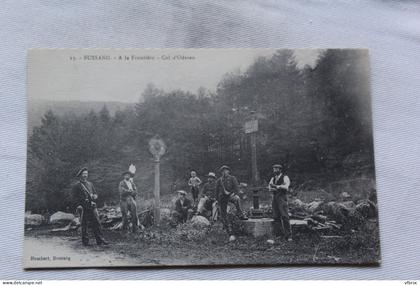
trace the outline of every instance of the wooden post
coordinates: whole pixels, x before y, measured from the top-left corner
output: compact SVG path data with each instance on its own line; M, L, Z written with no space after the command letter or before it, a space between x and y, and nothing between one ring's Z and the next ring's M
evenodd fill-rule
M252 173L254 185L258 185L259 179L259 175L257 165L257 148L256 144L257 144L256 132L254 132L250 134L251 146L251 151L252 169Z
M160 222L160 157L165 154L166 150L166 146L164 142L158 136L154 136L149 142L149 149L150 153L154 156L154 208L154 221L157 226Z
M255 111L251 111L251 117L249 121L245 122L245 132L246 134L250 134L251 152L251 160L252 180L253 183L256 187L259 183L259 175L257 165L257 141L258 121L257 116Z
M160 162L159 158L156 158L154 162L155 162L154 173L154 206L155 211L154 212L154 216L155 224L159 226L160 220Z

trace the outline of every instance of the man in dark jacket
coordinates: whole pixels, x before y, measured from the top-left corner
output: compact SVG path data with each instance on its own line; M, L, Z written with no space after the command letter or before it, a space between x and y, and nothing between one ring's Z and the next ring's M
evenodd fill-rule
M181 190L179 191L178 192L178 197L176 201L175 202L175 208L172 214L172 223L173 225L177 225L181 223L184 223L190 218L193 211L193 205L191 200L186 197L187 193L185 191Z
M282 165L278 164L273 165L273 170L274 174L269 183L269 189L273 196L272 204L273 216L274 221L273 224L273 231L276 236L282 236L288 241L292 241L292 234L288 211L288 205L287 196L290 184L290 180L288 176L282 171Z
M127 171L123 173L124 179L119 183L120 205L122 216L123 225L122 226L123 230L127 230L129 225L128 214L130 212L132 224L133 225L132 230L135 234L138 230L138 224L137 207L135 199L137 194L137 190L136 186L132 180L130 179L133 175L131 172Z
M98 196L93 183L87 180L88 176L88 170L86 167L79 170L76 177L79 177L79 181L73 186L73 196L76 204L82 207L82 216L81 220L82 234L82 244L86 246L89 245L88 228L89 226L92 230L95 238L98 245L104 245L109 244L103 239L102 235L98 212L97 211L96 202Z
M239 189L238 191L239 186L238 182L236 178L230 174L230 168L225 165L220 168L222 175L217 181L216 192L217 198L219 202L222 222L225 228L231 236L230 239L231 241L235 240L230 223L228 223L227 218L227 207L229 202L235 205L236 209L236 215L242 220L246 220L248 219L242 210L241 205L240 198L238 195Z

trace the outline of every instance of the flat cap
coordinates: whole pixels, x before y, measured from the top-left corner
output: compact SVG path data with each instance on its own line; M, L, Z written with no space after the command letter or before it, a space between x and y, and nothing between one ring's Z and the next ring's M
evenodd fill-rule
M230 171L231 170L230 167L229 167L225 165L224 165L220 167L219 171L222 171L226 169Z
M207 176L207 177L211 177L215 179L217 178L215 173L213 172L209 172Z

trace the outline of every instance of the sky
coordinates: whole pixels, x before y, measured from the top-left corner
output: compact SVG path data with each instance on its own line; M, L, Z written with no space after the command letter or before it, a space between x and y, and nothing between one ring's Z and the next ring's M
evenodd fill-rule
M28 56L28 99L42 99L58 101L74 100L85 101L107 101L138 102L144 89L149 83L153 83L156 87L167 91L178 89L195 93L201 87L214 91L225 73L232 72L243 72L260 56L269 57L277 50L273 49L192 49L188 50L164 49L123 50L109 49L82 50L72 49L54 50L30 50ZM313 66L321 50L294 50L296 60L300 68L308 64Z

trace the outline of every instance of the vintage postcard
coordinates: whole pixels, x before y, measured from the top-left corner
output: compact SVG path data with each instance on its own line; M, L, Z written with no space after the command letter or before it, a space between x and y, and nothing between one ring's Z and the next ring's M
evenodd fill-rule
M24 262L24 268L147 266L269 265L306 264L378 264L380 260L378 219L372 128L369 51L361 49L36 49L28 51L28 130Z

